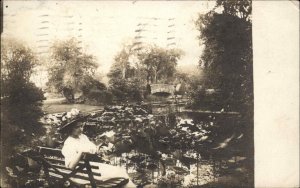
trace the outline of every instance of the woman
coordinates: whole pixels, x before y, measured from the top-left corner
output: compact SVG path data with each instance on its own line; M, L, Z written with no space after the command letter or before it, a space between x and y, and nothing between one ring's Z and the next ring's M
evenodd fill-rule
M65 166L71 169L75 169L81 158L84 153L96 154L101 152L101 145L96 145L88 139L87 135L82 134L82 124L79 120L75 120L63 126L59 131L60 133L67 134L67 138L64 143L62 150L62 153L65 158ZM96 163L99 167L99 171L101 174L100 180L106 180L111 178L118 177L129 178L128 173L127 175L126 170L119 167L101 163ZM129 182L123 187L128 188L132 188L136 187L130 179Z

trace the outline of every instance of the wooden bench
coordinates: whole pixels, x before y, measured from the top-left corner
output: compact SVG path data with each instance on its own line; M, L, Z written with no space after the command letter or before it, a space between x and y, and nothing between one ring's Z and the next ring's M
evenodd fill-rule
M73 170L65 167L64 157L59 149L56 149L44 147L38 147L40 156L31 157L40 163L43 167L46 178L49 182L54 182L59 183L67 187L72 183L78 187L86 187L88 186L94 188L118 188L122 187L128 183L129 179L124 178L120 177L111 178L106 180L100 180L101 174L97 171L100 168L95 163L103 162L97 155L87 154L84 155L75 169Z

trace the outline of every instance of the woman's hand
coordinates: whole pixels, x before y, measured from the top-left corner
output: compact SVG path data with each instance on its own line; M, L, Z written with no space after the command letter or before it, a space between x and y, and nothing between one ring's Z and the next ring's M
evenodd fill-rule
M86 159L86 153L82 153L82 159Z
M97 152L95 153L99 154L103 154L104 152L102 148L102 144L101 144L97 146Z

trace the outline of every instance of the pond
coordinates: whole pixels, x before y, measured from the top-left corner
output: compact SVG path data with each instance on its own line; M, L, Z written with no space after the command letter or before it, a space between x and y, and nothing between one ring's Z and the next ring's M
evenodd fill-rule
M172 106L163 106L155 107L130 105L128 106L113 106L104 108L104 110L93 113L86 119L83 131L90 139L97 143L104 142L107 144L104 148L105 154L102 156L105 161L110 164L124 167L133 181L138 185L156 184L160 187L191 187L195 185L201 185L213 182L227 169L231 169L242 161L246 161L247 157L240 149L244 139L243 127L240 122L238 116L222 114L215 114L191 112L181 112L180 108L176 110L172 109ZM60 117L64 115L55 114ZM59 137L58 140L63 139Z
M61 104L57 103L53 104L45 103L43 106L43 111L46 113L58 113L70 111L70 110L75 108L76 109L80 110L82 112L90 112L103 109L103 106L92 105L82 104Z

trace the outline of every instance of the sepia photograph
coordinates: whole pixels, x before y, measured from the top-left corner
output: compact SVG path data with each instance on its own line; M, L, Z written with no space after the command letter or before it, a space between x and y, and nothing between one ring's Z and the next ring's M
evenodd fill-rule
M254 187L255 154L254 143L254 102L252 24L252 0L158 1L8 1L1 1L1 188L58 188L62 187L77 188L110 188L250 188Z

